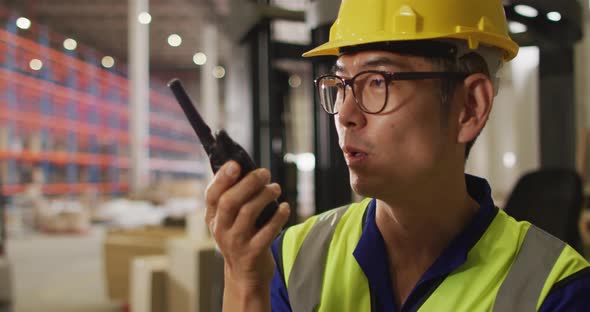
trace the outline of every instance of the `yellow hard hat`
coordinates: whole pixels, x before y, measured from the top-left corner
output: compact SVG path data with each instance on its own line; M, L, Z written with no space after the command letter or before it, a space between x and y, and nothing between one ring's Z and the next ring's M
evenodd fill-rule
M504 61L512 60L517 54L519 47L508 35L507 23L503 7L502 0L342 0L337 20L331 27L329 42L307 52L302 56L307 57L327 55L338 55L341 48L371 43L420 40L453 39L466 40L470 49L476 50L480 44L498 48L504 51L503 56Z

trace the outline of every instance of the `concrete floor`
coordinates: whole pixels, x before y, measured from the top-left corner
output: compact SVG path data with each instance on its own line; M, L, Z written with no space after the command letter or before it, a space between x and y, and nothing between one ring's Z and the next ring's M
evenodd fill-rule
M110 301L107 296L103 268L102 241L104 230L99 227L95 227L86 235L55 235L29 234L7 240L7 255L12 267L12 275L13 296L15 303L14 312L121 312L121 305Z

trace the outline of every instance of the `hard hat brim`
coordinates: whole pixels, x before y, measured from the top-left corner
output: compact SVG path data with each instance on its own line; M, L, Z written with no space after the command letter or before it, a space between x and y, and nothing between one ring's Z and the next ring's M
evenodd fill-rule
M479 45L480 43L486 45L500 47L504 50L503 61L508 61L514 58L518 54L519 46L513 41L502 37L489 34L483 37L481 33L475 33L462 32L464 33L447 34L443 35L439 34L428 36L423 36L420 38L416 38L415 34L410 38L375 38L368 41L366 37L362 37L357 40L336 40L321 45L303 54L302 57L331 56L338 56L340 53L340 48L382 42L425 40L448 39L460 39L467 40L471 48L475 50Z

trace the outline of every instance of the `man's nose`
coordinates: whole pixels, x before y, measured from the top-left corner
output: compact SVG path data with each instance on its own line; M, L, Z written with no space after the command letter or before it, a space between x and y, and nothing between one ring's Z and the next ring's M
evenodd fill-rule
M356 127L361 126L365 123L365 118L364 114L360 109L357 103L351 88L347 88L347 92L345 97L338 108L339 108L338 113L336 116L336 122L345 127Z

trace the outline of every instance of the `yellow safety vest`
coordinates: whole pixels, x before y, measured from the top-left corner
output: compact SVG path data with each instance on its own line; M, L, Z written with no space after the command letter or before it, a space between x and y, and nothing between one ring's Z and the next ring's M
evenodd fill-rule
M417 311L527 311L538 310L554 284L589 266L588 262L571 247L527 222L518 222L500 210L477 243L469 251L466 262L450 273L424 302ZM284 234L280 262L293 312L327 311L351 312L371 311L371 299L367 278L353 255L362 233L361 221L371 199L367 199L361 202L329 211L288 229Z

